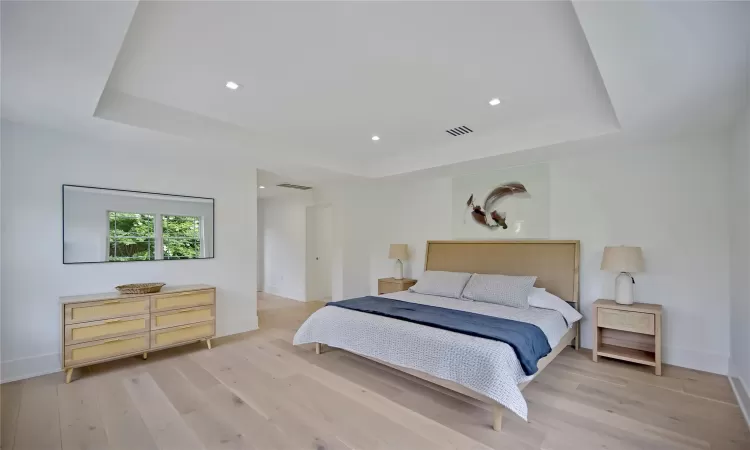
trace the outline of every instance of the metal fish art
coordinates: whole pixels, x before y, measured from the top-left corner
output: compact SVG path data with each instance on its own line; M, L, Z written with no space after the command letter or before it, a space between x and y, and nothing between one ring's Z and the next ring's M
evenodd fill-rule
M487 211L498 201L507 196L524 193L528 192L523 184L516 182L512 182L499 186L491 191L486 198L484 203L484 207L474 204L474 196L472 193L467 203L467 207L472 208L471 214L474 220L479 224L492 229L501 227L506 230L508 227L506 220L506 213L503 212L499 213L495 210L490 213L488 218Z

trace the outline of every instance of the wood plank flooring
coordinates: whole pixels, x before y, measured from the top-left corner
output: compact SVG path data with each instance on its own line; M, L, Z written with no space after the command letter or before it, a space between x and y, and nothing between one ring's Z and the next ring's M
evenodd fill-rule
M1 385L2 408L0 446L3 450L65 450L316 449L542 449L546 450L589 449L750 449L750 434L725 377L666 365L662 378L649 373L649 368L613 361L592 362L588 351L565 350L524 392L529 404L529 423L514 416L506 417L502 433L493 432L489 407L474 400L340 350L332 350L317 356L311 346L294 347L291 342L295 329L322 303L302 303L267 295L259 295L260 331L216 340L212 351L198 344L150 354L147 362L135 357L77 371L72 384L66 385L62 373Z

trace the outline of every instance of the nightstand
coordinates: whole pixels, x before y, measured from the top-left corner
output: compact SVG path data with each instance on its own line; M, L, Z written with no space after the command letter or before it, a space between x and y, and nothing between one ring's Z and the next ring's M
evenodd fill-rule
M408 289L412 286L416 284L417 280L404 278L404 279L399 280L392 278L384 278L378 280L378 294L386 294L395 292L404 291Z
M599 299L594 304L593 322L594 326L594 338L593 359L595 363L600 356L622 360L654 367L656 375L661 375L662 357L661 353L662 331L661 327L662 305L638 303L630 305L619 304L612 300Z

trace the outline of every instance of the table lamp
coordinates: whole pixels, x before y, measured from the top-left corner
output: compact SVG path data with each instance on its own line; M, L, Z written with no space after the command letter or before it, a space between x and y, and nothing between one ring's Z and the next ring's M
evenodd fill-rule
M633 286L635 283L632 273L640 272L644 272L644 263L640 247L616 246L618 247L605 247L601 265L601 270L606 270L612 272L619 273L615 281L615 301L620 304L629 305L634 303Z
M389 252L389 259L396 259L397 261L394 274L394 279L400 280L403 279L403 265L402 261L408 259L408 244L391 244Z

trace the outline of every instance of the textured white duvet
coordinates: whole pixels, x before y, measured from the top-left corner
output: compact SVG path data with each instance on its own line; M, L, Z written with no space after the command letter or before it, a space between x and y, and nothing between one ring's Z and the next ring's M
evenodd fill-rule
M294 338L294 345L318 342L384 361L399 366L423 372L444 380L452 381L496 401L526 420L527 416L527 404L517 385L534 377L526 376L512 348L504 343L394 319L331 306L327 306L314 313L300 328ZM555 347L569 329L562 315L557 311L537 308L521 309L488 303L474 302L414 293L406 291L381 296L398 300L460 310L535 324L545 333L551 347Z

